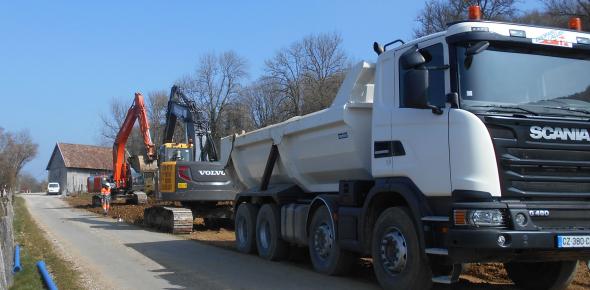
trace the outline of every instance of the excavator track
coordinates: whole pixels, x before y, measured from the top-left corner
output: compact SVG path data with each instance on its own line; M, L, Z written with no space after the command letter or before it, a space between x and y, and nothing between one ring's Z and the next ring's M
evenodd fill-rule
M192 232L193 226L193 215L191 210L186 208L174 207L155 206L144 209L144 224L150 227L158 229L158 230L175 234L187 234Z

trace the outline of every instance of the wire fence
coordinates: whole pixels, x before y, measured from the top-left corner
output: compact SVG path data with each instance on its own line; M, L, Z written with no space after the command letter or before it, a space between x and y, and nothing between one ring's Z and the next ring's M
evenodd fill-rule
M0 196L0 289L7 289L12 285L13 279L14 246L13 220L14 218L14 213L12 205L12 201L13 195L9 192L5 193L3 192Z

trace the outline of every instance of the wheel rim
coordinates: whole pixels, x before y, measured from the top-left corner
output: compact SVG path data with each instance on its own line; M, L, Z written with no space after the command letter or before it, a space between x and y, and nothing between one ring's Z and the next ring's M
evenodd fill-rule
M399 274L405 269L407 261L407 248L406 239L399 229L394 227L387 230L382 237L380 245L380 253L381 263L385 271L390 275L394 276Z
M260 225L259 230L259 235L261 247L265 249L269 248L270 242L270 227L268 222L267 221L263 221Z
M247 227L246 223L245 218L242 217L238 219L237 228L238 240L240 244L244 244L246 241L248 236L247 231Z
M322 259L327 259L331 253L334 242L334 240L331 227L327 224L324 223L318 226L314 232L313 247L316 254Z

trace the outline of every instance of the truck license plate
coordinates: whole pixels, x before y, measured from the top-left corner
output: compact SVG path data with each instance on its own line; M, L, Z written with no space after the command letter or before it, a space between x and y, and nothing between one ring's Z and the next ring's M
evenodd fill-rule
M560 248L581 248L590 247L590 235L578 236L562 235L558 235L557 238L557 247Z

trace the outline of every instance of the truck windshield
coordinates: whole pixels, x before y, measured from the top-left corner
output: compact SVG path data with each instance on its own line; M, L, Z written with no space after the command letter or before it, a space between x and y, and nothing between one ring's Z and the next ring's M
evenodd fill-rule
M524 49L517 50L491 46L486 50L471 57L465 57L465 46L457 46L457 53L461 106L466 109L483 112L491 112L516 113L526 115L556 115L580 117L590 117L590 54L558 53L540 50Z

